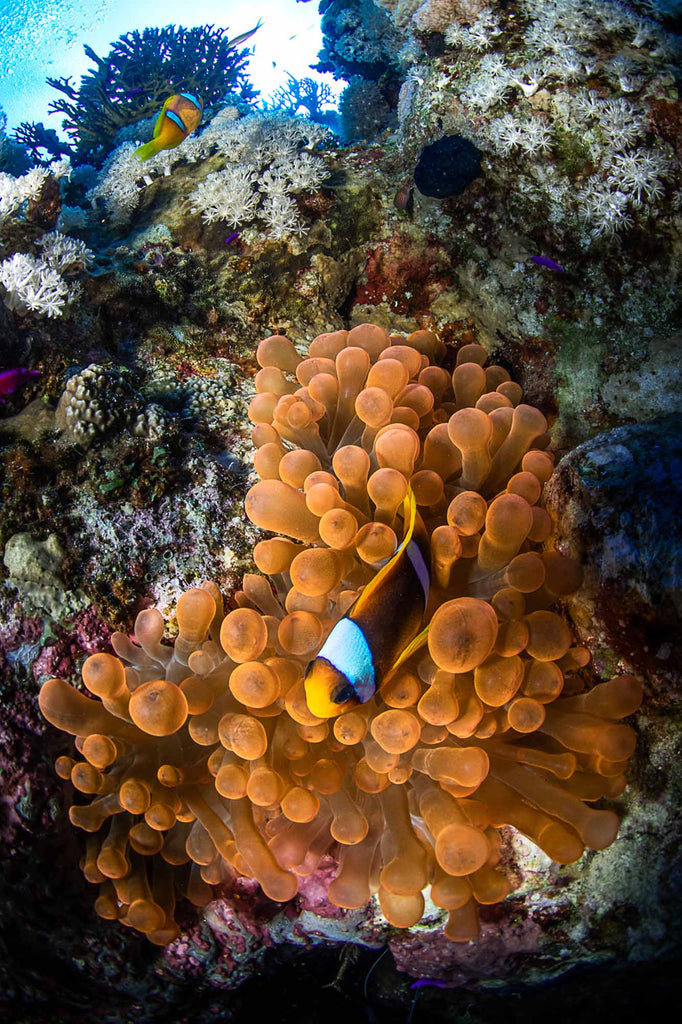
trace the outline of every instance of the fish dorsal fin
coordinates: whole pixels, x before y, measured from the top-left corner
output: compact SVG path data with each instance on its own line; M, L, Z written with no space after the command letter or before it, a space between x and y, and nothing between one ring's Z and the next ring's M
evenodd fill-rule
M391 558L365 587L353 606L349 617L354 618L361 613L371 597L379 588L393 567L399 560L410 541L414 531L416 519L416 501L413 490L409 487L403 505L403 514L405 525L405 533L402 541Z
M171 96L166 99L154 125L153 138L157 138L161 132L166 112L174 96Z

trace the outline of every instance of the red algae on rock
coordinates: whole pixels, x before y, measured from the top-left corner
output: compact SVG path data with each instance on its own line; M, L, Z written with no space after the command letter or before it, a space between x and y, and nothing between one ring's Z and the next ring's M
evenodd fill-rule
M460 943L479 935L478 908L502 902L512 888L503 870L501 826L512 825L558 863L575 862L586 848L602 850L615 840L619 822L614 812L590 805L622 793L635 733L620 721L639 707L642 688L633 676L620 676L586 691L577 671L589 659L552 606L580 585L579 565L550 548L550 518L537 502L553 470L545 417L522 402L521 388L474 343L460 347L452 374L438 365L444 345L424 329L404 338L367 323L314 338L303 357L287 337L271 336L259 345L257 391L250 408L259 480L247 494L246 511L255 525L281 535L258 543L253 556L263 575L246 574L233 611L225 612L217 585L206 582L179 597L179 634L173 648L162 643L164 620L153 608L136 617L135 642L119 632L111 638L115 656L94 655L85 662L83 677L101 699L92 701L60 679L48 680L40 694L41 711L52 724L75 736L77 757L59 757L56 770L84 796L70 811L71 822L88 834L84 875L100 888L95 907L100 916L137 928L161 946L177 939L176 897L204 906L212 899L212 886L243 876L257 879L268 898L284 904L301 891L328 853L339 862L327 896L335 908L361 909L376 892L384 917L397 928L413 927L425 914L424 889L447 915L444 934ZM303 679L308 664L403 533L399 507L410 484L431 542L428 645L417 650L368 702L333 720L318 719L307 707Z

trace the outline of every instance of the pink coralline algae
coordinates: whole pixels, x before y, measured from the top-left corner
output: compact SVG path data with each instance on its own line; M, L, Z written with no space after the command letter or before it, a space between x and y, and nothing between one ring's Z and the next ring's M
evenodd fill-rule
M433 244L417 248L411 248L408 237L397 233L390 240L375 247L368 255L365 267L365 280L357 289L356 303L373 305L388 303L393 311L404 314L417 310L428 309L438 295L447 285L449 278L449 260L445 251L441 246Z
M413 976L420 974L456 985L462 985L469 981L507 977L512 974L514 961L521 956L539 952L543 933L541 924L529 917L519 922L500 922L482 925L481 934L476 943L454 945L447 940L440 928L419 933L401 933L388 944L398 969Z
M88 608L75 616L66 631L60 633L54 644L44 647L32 666L33 677L39 682L56 675L67 678L75 674L78 665L83 659L83 653L90 654L107 648L110 632L92 607Z

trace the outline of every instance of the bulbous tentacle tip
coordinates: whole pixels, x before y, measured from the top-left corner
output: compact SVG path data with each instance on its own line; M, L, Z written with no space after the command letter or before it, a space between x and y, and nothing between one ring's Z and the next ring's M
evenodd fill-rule
M76 738L76 757L60 756L55 769L86 797L70 809L70 820L87 835L85 877L98 886L97 913L140 930L158 946L176 939L175 903L182 895L199 908L211 900L212 886L240 874L256 878L269 899L288 902L329 851L339 860L328 897L339 907L360 908L377 892L383 915L396 927L410 928L424 915L423 889L431 882L432 900L448 914L444 935L454 942L472 941L479 933L478 907L504 900L511 888L501 869L500 826L512 825L559 863L572 863L587 847L601 851L617 836L618 816L590 804L622 794L635 736L621 720L640 707L643 686L634 676L620 676L585 690L580 677L590 652L573 644L568 623L552 606L581 586L580 566L549 547L552 522L540 503L554 460L544 447L545 416L522 402L521 388L474 343L459 348L454 374L436 365L444 347L430 330L402 337L370 324L314 338L306 359L283 335L266 338L258 348L258 393L250 406L259 482L248 492L245 511L255 525L274 534L254 546L258 573L247 573L227 612L215 583L193 587L177 602L178 637L173 648L163 641L165 622L157 609L146 609L135 621L136 642L116 633L113 654L93 654L84 663L83 679L94 700L59 678L44 683L38 701L46 720ZM343 671L358 624L336 632L331 662L323 644L362 607L363 640ZM401 576L393 559L408 551L419 571ZM413 509L414 535L405 533L406 505Z

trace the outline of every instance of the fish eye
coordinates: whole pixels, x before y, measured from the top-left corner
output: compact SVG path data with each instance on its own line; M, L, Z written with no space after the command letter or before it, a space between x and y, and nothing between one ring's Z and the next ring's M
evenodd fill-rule
M334 703L340 704L352 699L355 695L352 686L348 683L342 685L332 694L331 699Z

